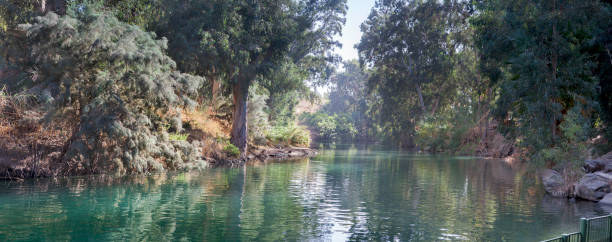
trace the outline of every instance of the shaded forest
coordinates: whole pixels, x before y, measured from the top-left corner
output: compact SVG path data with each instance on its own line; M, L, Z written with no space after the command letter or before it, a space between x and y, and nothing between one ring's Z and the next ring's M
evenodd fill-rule
M240 162L265 153L271 148L309 147L313 138L318 142L373 142L422 151L502 157L513 156L540 166L572 171L586 158L610 151L612 112L612 8L610 3L597 0L575 1L542 0L508 1L428 1L378 0L363 25L358 60L343 60L333 51L341 45L337 39L343 28L347 6L345 0L277 0L267 1L213 0L207 1L161 0L104 1L100 0L0 0L0 149L0 168L10 175L33 176L103 173L125 174L203 168L214 160L234 160ZM303 112L297 105L306 101L320 105L319 111ZM312 90L322 86L329 91L322 95Z

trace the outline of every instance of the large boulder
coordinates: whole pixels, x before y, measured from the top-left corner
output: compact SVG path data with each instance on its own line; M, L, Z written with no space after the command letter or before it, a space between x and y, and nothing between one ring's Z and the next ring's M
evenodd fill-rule
M569 195L569 192L567 191L568 185L567 187L562 176L558 172L551 169L543 169L541 173L542 182L546 192L556 197L565 197Z
M612 191L610 185L612 182L612 175L607 173L599 172L589 173L584 176L576 183L574 188L575 196L583 199L593 201L597 201L601 200L604 196Z
M585 171L585 172L589 173L598 172L596 171L611 172L612 170L612 152L610 152L596 159L588 160L586 160L584 165L583 167Z
M605 195L599 202L601 204L608 205L612 205L612 193L609 193Z

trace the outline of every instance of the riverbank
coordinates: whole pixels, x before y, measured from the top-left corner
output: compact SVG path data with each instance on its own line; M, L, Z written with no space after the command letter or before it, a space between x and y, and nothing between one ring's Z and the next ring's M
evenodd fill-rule
M71 164L61 161L61 155L62 145L59 144L57 137L51 137L47 139L39 139L35 141L31 139L13 139L5 137L0 137L0 180L21 180L30 178L51 177L62 177L78 175L90 175L86 173L70 173L68 168ZM270 160L276 160L293 159L311 157L317 155L317 150L309 148L299 147L254 147L249 149L249 153L244 159L234 158L226 155L221 151L216 152L221 155L207 157L202 155L201 159L206 162L207 167L238 167L250 162L262 162ZM165 171L172 171L174 170L166 168ZM191 167L194 169L202 167Z
M147 166L139 172L132 169L122 173L117 173L117 166L104 166L109 163L125 167L130 164L119 160L110 162L106 160L88 160L80 161L65 159L66 147L70 144L74 125L67 120L62 122L44 122L42 113L32 108L25 110L9 104L0 105L0 164L0 179L9 180L17 180L41 177L59 177L96 174L118 174L122 175L144 173L172 171L182 171L222 166L239 166L251 161L264 161L270 159L282 159L315 156L317 151L309 148L297 147L287 143L275 143L271 142L261 145L249 144L248 154L243 159L239 159L237 155L228 151L229 141L228 135L229 129L225 123L213 119L204 113L183 113L183 122L188 128L179 134L162 134L158 139L163 139L171 146L164 146L168 150L161 150L154 160L147 161ZM98 152L107 152L102 147ZM175 161L180 159L181 163Z
M596 202L603 204L612 205L612 151L600 157L595 159L586 160L581 168L584 174L580 176L564 174L551 169L545 169L540 172L541 180L546 192L556 197L569 198L576 198Z

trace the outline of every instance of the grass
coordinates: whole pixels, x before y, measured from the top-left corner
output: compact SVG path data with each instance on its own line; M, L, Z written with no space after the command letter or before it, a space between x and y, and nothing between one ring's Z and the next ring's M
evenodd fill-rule
M233 157L238 157L240 155L240 151L235 145L231 144L227 144L227 146L226 144L223 150L230 156Z
M170 133L169 135L169 139L173 141L186 141L189 135L187 134L174 133Z
M301 126L289 125L291 126L277 126L273 127L269 130L266 138L275 144L284 144L297 146L304 147L308 147L310 144L310 132Z

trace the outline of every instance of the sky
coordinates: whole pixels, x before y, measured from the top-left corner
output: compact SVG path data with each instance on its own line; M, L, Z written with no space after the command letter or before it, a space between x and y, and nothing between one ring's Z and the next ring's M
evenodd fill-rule
M348 0L348 9L346 17L346 22L343 28L342 35L339 39L342 44L342 48L336 49L335 52L339 54L343 59L343 60L358 59L358 54L356 49L354 48L355 44L360 43L361 35L360 25L366 20L370 13L372 8L375 4L375 0ZM329 85L323 85L325 86L312 87L312 89L322 95L329 92ZM338 64L337 67L339 71L343 70L342 64Z
M353 46L359 42L361 38L361 33L360 26L367 18L373 6L374 6L375 0L348 0L348 11L346 17L346 23L343 29L342 34L340 40L342 44L342 48L335 51L341 55L344 60L354 59L358 59L357 51Z

